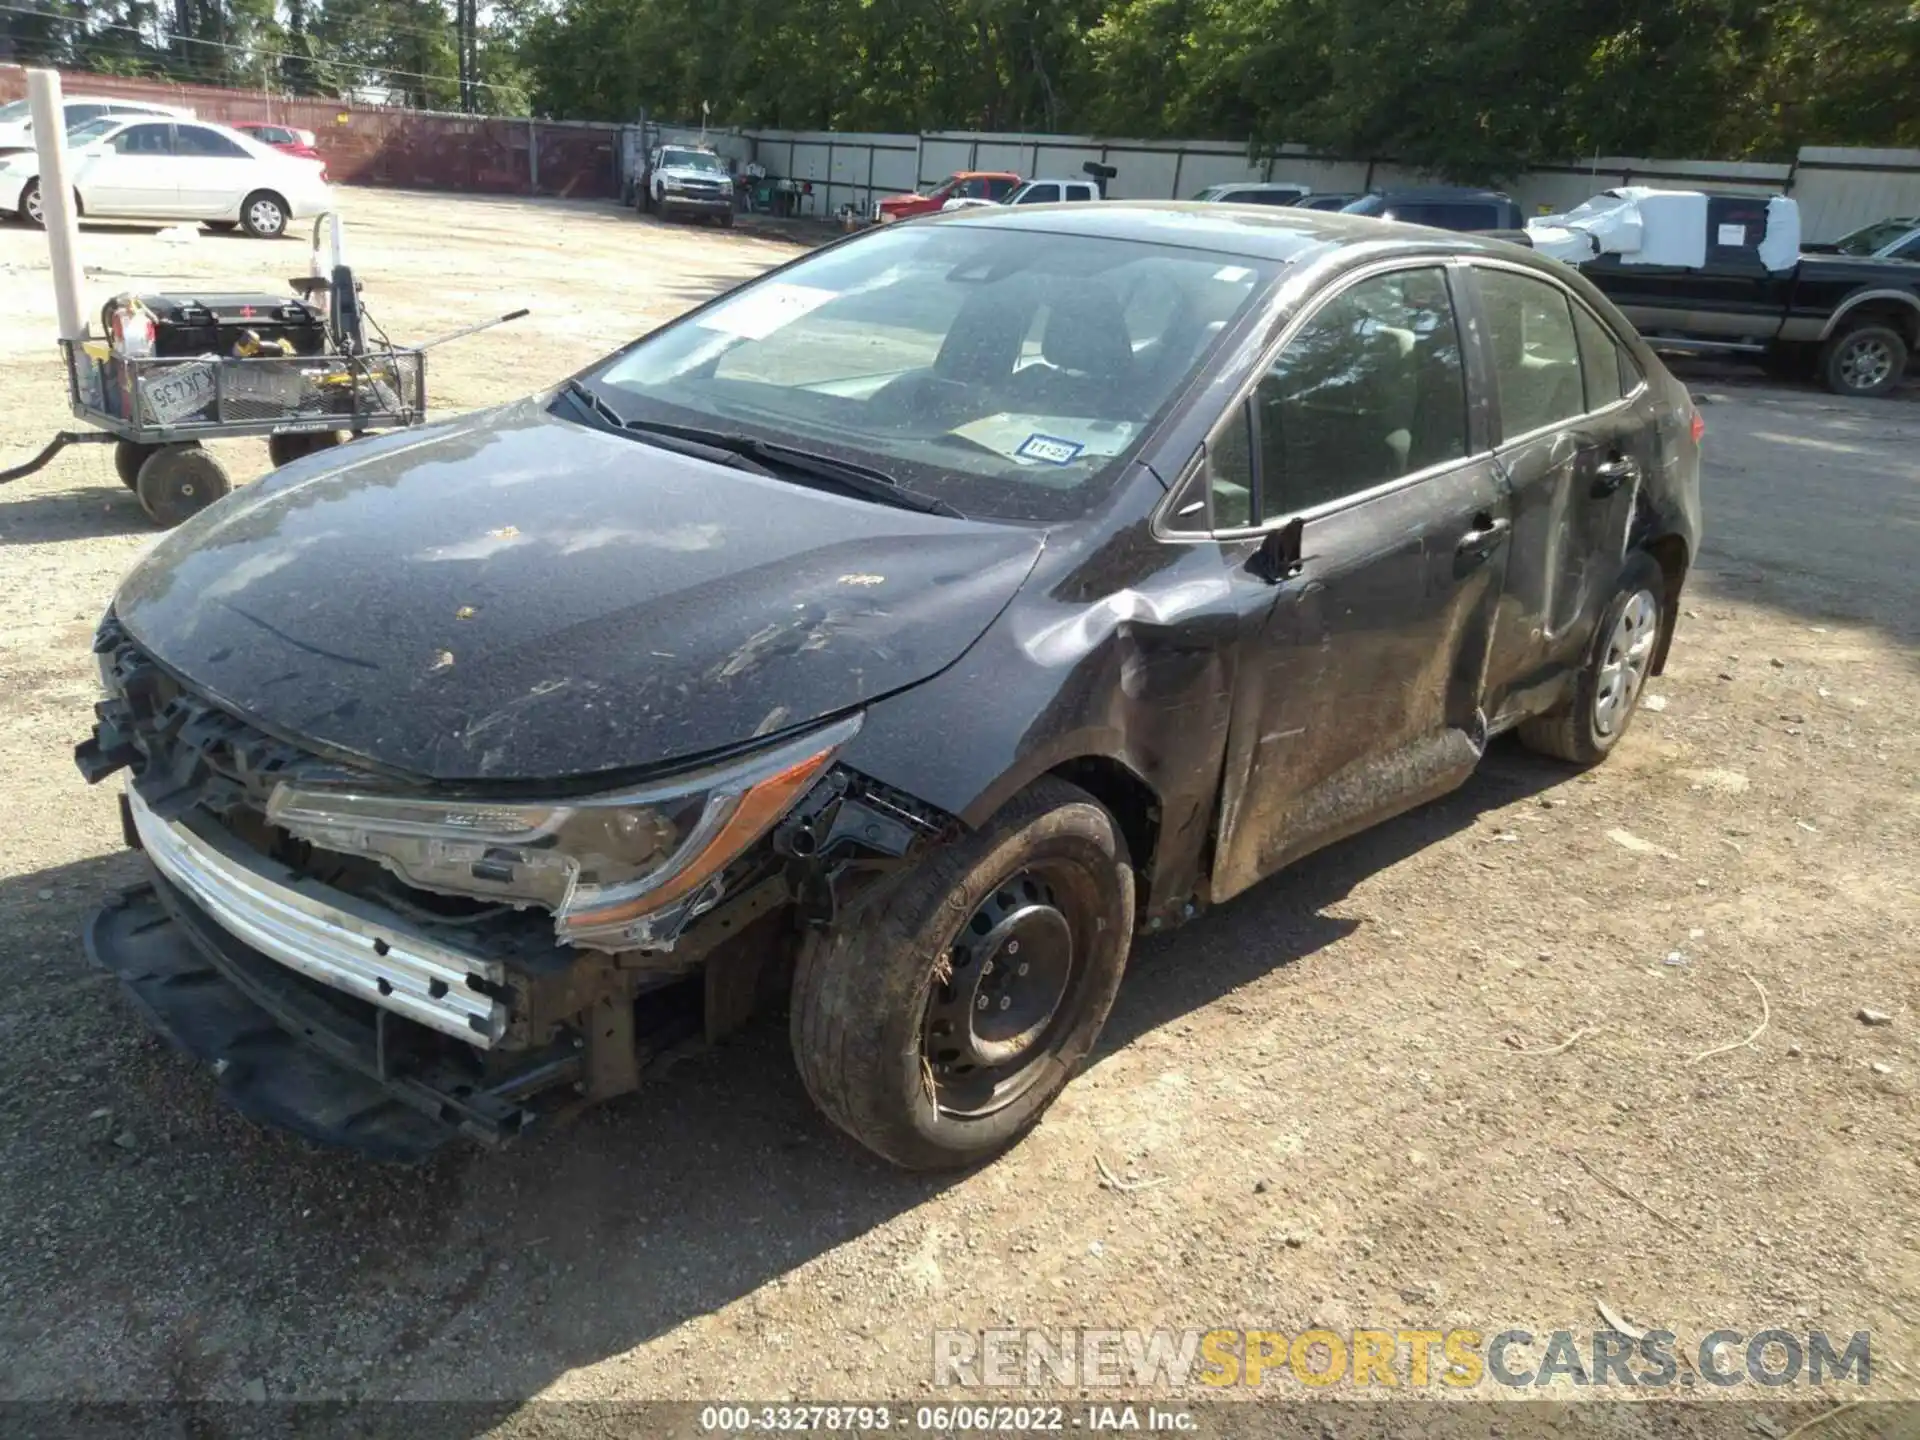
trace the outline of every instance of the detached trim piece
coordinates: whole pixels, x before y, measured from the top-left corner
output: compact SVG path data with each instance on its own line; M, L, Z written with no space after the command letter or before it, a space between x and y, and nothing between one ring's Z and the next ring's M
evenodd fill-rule
M322 983L479 1048L491 1048L507 1033L507 1008L493 996L506 992L503 965L439 944L375 909L328 887L287 874L286 882L268 874L273 862L245 855L239 847L156 815L130 786L127 800L142 846L157 869L225 930L266 957ZM491 994L474 989L469 978L478 978Z

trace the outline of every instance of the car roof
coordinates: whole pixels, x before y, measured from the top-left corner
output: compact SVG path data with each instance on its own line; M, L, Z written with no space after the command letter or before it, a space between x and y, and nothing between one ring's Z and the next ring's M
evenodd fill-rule
M1010 178L1017 179L1021 178L1017 172L1002 170L974 170L962 169L950 173L947 178Z
M1087 177L1060 177L1038 176L1026 179L1023 183L1027 185L1038 184L1084 184L1091 185L1097 183Z
M1398 188L1376 189L1367 193L1405 201L1450 201L1479 199L1508 201L1512 198L1505 192L1476 187L1427 186Z
M1532 251L1495 240L1336 212L1204 202L1118 200L1095 206L982 207L960 210L914 222L1027 230L1037 232L1139 241L1286 262L1364 245L1389 253L1396 242L1409 251L1488 254L1545 266Z
M1301 182L1242 181L1238 182L1217 182L1204 187L1208 190L1295 190L1311 193L1310 187Z
M77 104L94 104L125 107L135 107L144 110L170 114L179 113L178 108L157 102L115 96L72 94L63 97L62 106Z

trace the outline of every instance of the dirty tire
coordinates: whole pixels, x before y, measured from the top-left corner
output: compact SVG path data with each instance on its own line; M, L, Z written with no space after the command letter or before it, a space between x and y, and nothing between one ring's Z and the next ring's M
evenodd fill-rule
M1014 798L980 829L927 854L915 867L882 884L833 930L811 934L802 947L793 987L790 1034L798 1071L811 1097L836 1125L879 1155L909 1169L953 1168L981 1161L1008 1146L1040 1117L1093 1046L1103 1026L1125 967L1132 935L1134 876L1125 841L1113 817L1085 791L1048 777ZM1064 993L1033 1049L1032 1078L1015 1098L988 1113L963 1117L945 1112L929 1094L922 1036L934 992L936 963L950 956L962 928L1015 877L1044 865L1073 891L1075 914L1099 918L1073 934L1072 961Z
M255 238L268 239L278 238L285 234L288 226L289 212L287 202L275 192L263 190L250 193L242 203L239 222L247 234Z
M138 443L123 439L116 442L114 450L114 462L117 475L126 487L137 492L139 472L147 459L159 450L159 446Z
M1830 338L1820 353L1817 370L1822 383L1835 394L1860 397L1882 397L1900 384L1907 366L1910 351L1902 334L1887 324L1866 323Z
M1603 678L1626 610L1637 598L1650 596L1654 607L1651 620L1652 647L1647 656L1648 665L1657 646L1667 592L1664 572L1652 557L1639 550L1630 555L1615 588L1615 593L1602 612L1570 701L1549 714L1524 721L1518 728L1519 739L1529 748L1576 765L1589 766L1602 762L1627 732L1651 672L1643 669L1637 686L1609 729L1600 727L1598 700L1603 691Z
M269 457L276 468L308 455L344 444L348 437L342 431L334 431L274 433L268 436Z
M156 523L171 528L230 492L231 482L223 466L204 450L195 445L164 447L148 457L140 469L136 490L143 508Z

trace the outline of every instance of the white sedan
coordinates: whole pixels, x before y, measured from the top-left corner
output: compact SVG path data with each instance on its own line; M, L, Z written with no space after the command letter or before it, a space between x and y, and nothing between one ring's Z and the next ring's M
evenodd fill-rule
M226 126L204 122L111 116L97 119L68 132L71 176L81 215L90 219L198 220L216 229L242 228L261 239L281 236L292 221L323 213L333 207L321 162L287 155ZM36 225L43 223L37 153L25 152L0 161L0 209Z

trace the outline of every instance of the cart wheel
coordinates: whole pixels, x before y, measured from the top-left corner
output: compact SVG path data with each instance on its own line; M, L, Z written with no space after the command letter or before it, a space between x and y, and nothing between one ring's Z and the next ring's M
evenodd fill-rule
M348 437L342 431L331 430L315 432L287 432L271 434L268 438L269 457L276 468L308 455L343 444Z
M123 439L116 442L114 457L115 468L119 478L126 487L137 492L139 473L146 460L162 447L138 443Z
M149 456L141 467L136 488L142 506L155 522L167 528L178 524L230 492L231 482L225 470L213 456L197 446L165 446Z

